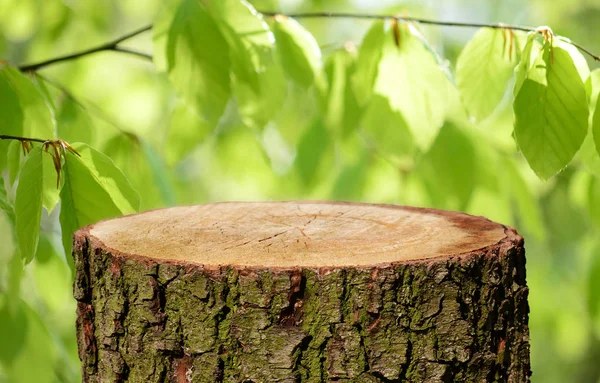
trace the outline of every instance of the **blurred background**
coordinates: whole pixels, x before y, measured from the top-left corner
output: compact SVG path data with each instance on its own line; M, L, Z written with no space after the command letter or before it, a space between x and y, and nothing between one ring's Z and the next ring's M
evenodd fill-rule
M466 136L438 138L430 151L420 158L398 158L351 141L315 155L315 171L307 174L293 170L298 136L308 127L314 109L300 92L290 92L275 124L259 133L245 126L232 107L214 130L204 126L179 103L165 73L157 73L153 63L115 52L104 52L45 68L41 72L51 83L50 91L57 102L55 119L65 126L74 126L70 138L85 141L113 158L142 196L142 209L229 200L334 199L434 207L463 211L513 226L525 237L530 304L531 356L534 382L600 382L600 164L596 153L582 150L565 170L544 183L526 165L513 140L511 99L505 100L493 116L475 126ZM20 290L23 317L16 323L0 323L0 382L80 382L75 336L75 301L72 297L72 277L62 248L55 210L44 218L37 259L24 269ZM0 58L14 65L36 62L103 43L154 21L163 2L155 0L88 1L64 0L0 0ZM443 20L519 24L531 26L545 25L600 54L600 2L596 0L514 0L386 1L346 0L314 1L289 0L285 1L250 1L258 10L287 12L316 11L399 14ZM371 21L320 19L298 20L316 37L325 59L340 49L359 45ZM474 29L422 26L427 38L453 71L458 54L474 33ZM4 254L11 254L12 240L0 218L0 268L21 267ZM128 40L125 46L152 54L152 32ZM1 289L16 288L0 280ZM143 138L145 146L135 145L136 138ZM93 128L79 131L83 123ZM600 67L590 61L590 69Z

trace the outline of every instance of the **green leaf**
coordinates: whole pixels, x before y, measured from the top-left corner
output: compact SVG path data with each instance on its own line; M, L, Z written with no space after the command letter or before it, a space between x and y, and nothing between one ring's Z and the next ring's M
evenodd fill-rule
M200 116L193 110L184 103L177 103L173 111L167 134L166 143L164 150L165 159L169 165L174 165L180 161L201 143L205 139L211 134L212 130L211 124Z
M23 122L22 135L28 137L46 139L52 139L55 135L55 122L50 107L45 98L40 91L31 80L21 73L15 68L5 66L0 71L12 87L14 91L18 96L23 116Z
M62 101L60 108L57 112L57 129L59 138L68 142L84 142L91 145L94 141L95 134L92 121L88 113L80 104L70 97L66 96Z
M429 195L434 206L447 209L457 210L465 210L476 184L476 152L472 140L464 131L453 123L447 121L443 126L438 136L428 152L424 156L414 172L424 180Z
M585 87L568 51L562 48L564 43L555 40L554 47L547 43L536 59L514 100L515 124L515 133L517 141L530 166L541 179L548 179L567 165L581 146L587 133L588 125L588 111Z
M357 100L360 105L365 106L371 97L378 72L378 67L381 56L386 35L383 21L376 21L365 35L359 49L358 58L356 64L356 69L352 77L352 84Z
M22 146L20 141L12 140L8 146L7 155L7 162L9 173L9 181L11 185L16 181L19 171L21 167L21 158Z
M14 218L9 216L12 212L12 208L3 199L3 197L0 193L0 242L3 246L0 246L0 267L4 267L9 261L13 255L15 250L14 235L13 231L14 229Z
M14 225L15 221L14 211L13 207L10 202L4 185L4 181L2 177L0 177L0 210L2 210Z
M339 174L335 181L331 195L332 200L345 201L359 201L363 199L363 193L367 179L368 166L369 164L367 151L363 150L354 163L347 164Z
M395 157L412 156L415 149L414 140L410 131L405 121L400 112L391 109L389 105L388 99L376 94L371 100L367 108L361 121L361 128L366 134L368 139L374 142L376 147L380 150Z
M44 322L39 315L24 302L20 300L20 306L24 316L15 318L15 320L27 322L24 339L20 348L20 352L16 353L8 370L8 381L16 383L51 383L56 381L55 366L57 354L56 346ZM33 359L36 363L31 363Z
M590 218L597 227L600 228L600 178L593 177L589 185L588 194L588 210L590 214Z
M314 37L295 20L280 15L275 17L271 26L275 37L277 50L279 58L288 77L303 87L308 88L315 82L320 82L322 64L321 59L321 51ZM318 86L322 85L317 83Z
M587 296L588 309L593 321L597 321L600 313L600 244L597 244L592 251L591 262L589 268Z
M505 31L498 29L482 28L474 36L465 47L457 59L456 78L457 86L461 94L462 99L470 115L478 121L482 121L494 111L504 96L508 81L513 74L513 70L517 62L517 52L514 52L514 47L510 48Z
M15 202L16 229L18 242L21 253L23 259L28 263L32 260L35 254L39 238L40 224L42 211L43 189L43 153L41 147L35 147L27 157L19 174L19 183L17 189Z
M103 152L112 159L119 169L124 173L134 189L138 191L142 200L144 209L154 208L161 206L174 204L174 195L168 175L171 174L164 168L163 161L149 144L141 138L127 134L118 134L106 142Z
M305 133L298 144L297 155L295 161L296 168L304 185L308 185L315 181L315 175L321 159L325 153L330 147L331 142L330 137L323 123L320 119L315 119L309 128Z
M538 54L541 47L535 39L537 34L533 32L527 33L527 39L525 45L523 49L519 63L515 68L515 84L513 94L515 96L517 95L523 83L526 78L529 71Z
M592 124L592 132L597 152L600 156L600 97L598 97L596 103Z
M57 185L57 175L53 160L51 155L47 154L42 155L43 172L43 187L42 204L47 210L50 214L58 202L59 199L60 185Z
M325 72L327 76L329 85L327 100L327 109L325 117L325 121L329 131L334 132L342 137L346 137L350 134L355 131L362 113L362 108L359 106L351 85L351 81L355 60L352 53L346 50L340 50L331 55L326 65Z
M145 158L145 159L151 171L155 185L156 185L164 203L168 206L174 206L176 203L176 196L168 176L168 170L163 160L152 146L146 142L141 143Z
M14 307L17 309L12 310L5 300L3 305L0 299L0 336L3 340L0 343L0 361L4 362L3 364L8 366L12 365L13 361L19 354L24 345L24 341L26 337L28 328L28 322L19 298L16 302L20 303ZM2 298L2 294L0 292L0 298Z
M120 191L119 187L126 189L128 185L116 185L116 179L110 179L106 174L101 178L97 172L97 165L101 171L111 167L112 161L93 154L91 150L82 144L76 147L82 157L81 158L67 151L65 155L65 161L63 167L64 184L60 192L61 202L60 220L65 253L70 255L72 248L72 236L75 231L83 227L101 220L117 217L130 211L123 212L113 199L113 195L122 194L116 198L123 204L127 199ZM110 181L108 187L111 192L108 191L104 180ZM96 158L100 159L99 164L92 163ZM109 174L117 173L115 169L110 169ZM122 174L115 177L122 182ZM72 266L72 259L68 256L67 258ZM90 162L93 167L87 167ZM128 201L127 205L131 205Z
M20 101L17 93L11 84L7 72L10 70L5 67L0 70L0 105L2 105L2 113L0 113L0 134L12 135L17 136L21 136L23 132L23 121L24 119Z
M397 46L392 32L388 32L384 43L382 57L379 63L378 74L373 92L388 98L392 109L398 111L402 114L415 138L415 141L422 150L426 150L434 140L444 120L448 98L447 90L449 85L449 80L438 64L435 58L411 32L400 28L400 47Z
M155 39L155 52L156 62L159 67L165 63L169 78L180 96L201 115L212 124L215 125L223 113L231 94L229 45L220 30L218 25L201 2L193 0L183 0L177 8L173 9L175 15L165 12L161 17L172 19L168 33L166 48L162 43L162 38ZM158 24L163 25L168 22L159 20Z
M511 197L515 204L513 209L519 220L523 225L525 229L539 240L542 240L545 236L545 228L541 210L538 201L526 183L513 160L508 157L503 163L503 181L508 185Z
M133 214L139 210L140 202L139 194L132 188L130 183L120 169L116 167L111 158L83 143L72 144L73 148L81 155L77 159L82 162L90 173L109 195L122 214Z
M275 62L274 37L261 15L248 2L236 0L226 0L207 3L208 9L217 22L230 47L230 57L233 75L232 82L232 88L238 104L240 116L245 124L251 127L261 129L279 111L284 100L287 85L282 67Z

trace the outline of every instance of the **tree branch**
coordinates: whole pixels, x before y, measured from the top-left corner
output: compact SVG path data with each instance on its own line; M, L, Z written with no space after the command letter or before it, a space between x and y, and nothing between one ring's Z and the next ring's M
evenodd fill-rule
M130 50L126 48L118 47L118 44L124 41L152 29L152 25L147 25L137 30L133 31L114 40L95 47L71 54L65 56L61 56L33 64L19 66L18 69L23 72L31 72L36 71L50 65L57 63L71 60L102 51L113 51L126 53L149 59L153 58L150 55L135 51Z
M499 23L495 24L485 23L457 22L391 15L362 14L358 14L339 12L292 13L288 14L268 11L257 11L265 16L274 17L278 15L293 18L340 18L394 20L405 22L412 22L429 25L434 25L452 27L484 28L501 29L530 32L536 32L537 28L525 26ZM134 55L141 58L148 59L152 59L151 55L126 48L120 47L117 45L126 40L152 29L152 25L148 25L122 36L114 40L90 49L85 50L64 56L61 56L34 64L18 66L18 69L24 72L35 71L56 63L67 61L102 51L114 51ZM579 49L582 52L592 57L595 61L600 62L600 56L594 54L589 50L578 44L569 40L563 40Z
M0 139L11 140L17 140L23 142L34 142L45 143L52 140L41 139L37 138L30 138L17 136L7 135L0 135Z
M482 28L503 29L530 32L537 32L537 28L526 26L505 24L501 23L482 23L460 22L445 21L411 17L405 17L398 15L359 14L339 12L322 12L292 13L288 14L282 13L264 11L257 11L265 16L275 17L279 15L291 18L342 18L365 19L395 20L403 22L413 22L422 24L442 26L453 27ZM600 62L600 56L594 54L589 50L578 44L569 40L562 40L574 46L581 51L594 59L595 61Z

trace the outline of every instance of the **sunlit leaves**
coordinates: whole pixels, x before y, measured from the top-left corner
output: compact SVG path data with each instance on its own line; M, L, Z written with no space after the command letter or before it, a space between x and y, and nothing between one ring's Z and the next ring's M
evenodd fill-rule
M135 212L139 205L139 197L121 172L108 157L83 144L73 145L81 155L80 157L68 151L65 154L65 161L63 168L65 181L60 195L61 199L61 206L60 219L63 236L63 243L66 253L70 253L71 247L71 236L77 229L101 220Z
M165 65L170 79L180 96L201 115L213 124L221 117L231 94L230 75L231 64L228 45L215 21L200 2L193 0L183 0L179 6L173 9L174 15L166 12L161 16L171 21L165 46L163 37L155 38L155 55L157 63ZM164 25L169 23L158 20L159 24Z
M38 242L42 209L43 173L43 153L41 147L35 147L27 157L20 171L15 203L16 229L19 246L22 256L25 262L30 262L34 257Z
M328 79L329 87L327 95L327 110L325 116L326 125L331 132L335 132L338 136L345 137L355 131L362 111L351 85L352 77L355 67L355 60L353 52L346 49L337 51L331 55L326 65L325 70Z
M55 134L55 123L50 109L45 98L40 91L31 80L21 73L15 68L4 66L0 71L6 80L11 86L18 97L23 115L23 124L21 134L26 137L33 137L47 139L53 138ZM12 115L17 112L11 112L8 114L11 115L10 119L13 120L18 117Z
M331 140L326 128L321 120L316 119L311 124L299 142L297 154L295 161L295 166L304 185L310 184L314 181L320 161L325 154L330 148Z
M513 95L517 96L516 95L520 89L523 82L526 78L529 71L533 63L538 55L541 48L540 44L537 42L535 33L529 33L527 36L526 42L522 52L520 60L518 64L515 69L515 84L514 88Z
M282 67L275 61L274 37L260 14L248 2L235 0L206 3L212 16L217 20L223 35L228 42L230 49L233 94L235 95L241 117L245 124L254 128L262 128L279 109L284 101L286 90L286 84Z
M177 103L171 114L171 119L168 130L164 150L165 157L168 164L173 165L182 159L187 155L212 132L212 127L209 122L184 103Z
M566 166L580 147L587 133L588 121L587 97L584 84L568 51L563 48L564 43L555 40L553 45L547 42L531 66L514 100L515 122L515 132L518 144L532 169L541 179L547 179Z
M374 87L374 93L387 97L390 103L391 108L401 113L414 136L419 147L426 150L434 139L443 122L446 110L448 78L438 65L436 59L410 31L411 26L401 26L399 30L399 47L396 43L392 32L387 32L382 49L382 56L378 66L378 73Z
M322 63L321 62L321 51L314 37L297 22L284 16L276 16L272 25L272 29L275 36L279 58L284 68L286 73L293 81L306 88L310 86L316 81L320 81Z
M131 214L138 211L140 202L139 194L132 188L129 182L120 170L109 157L84 144L76 144L74 147L80 155L76 158L86 166L87 171L93 175L98 184L102 186L108 193L122 214Z
M84 142L90 144L94 142L95 133L93 127L92 121L86 110L78 103L70 97L64 97L57 111L57 129L59 138L68 142Z
M412 155L415 149L414 140L410 131L402 115L397 111L391 109L388 99L376 94L371 100L362 118L360 125L368 140L374 143L375 147L393 158L404 157L408 157Z
M600 97L598 97L596 103L595 110L592 123L592 132L597 152L600 156Z
M0 134L17 135L22 135L23 113L19 100L18 95L9 80L9 74L10 68L5 67L0 70L0 105L2 105L2 113L0 113Z
M415 172L424 180L428 193L434 206L447 209L464 210L476 185L476 153L471 138L458 126L450 122L446 122L440 131L438 136L428 152L424 155Z
M370 98L373 90L373 86L377 77L379 61L381 57L383 44L386 39L386 35L383 21L375 21L364 37L359 49L358 57L355 71L352 77L352 85L359 104L364 106Z
M513 70L517 62L517 54L513 36L506 31L498 29L481 28L465 47L458 58L456 72L456 83L467 111L478 121L485 119L494 111L504 96L508 81L513 74Z

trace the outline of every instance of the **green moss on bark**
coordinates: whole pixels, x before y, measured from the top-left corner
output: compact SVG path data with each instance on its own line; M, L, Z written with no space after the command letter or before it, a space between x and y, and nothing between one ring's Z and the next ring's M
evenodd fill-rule
M267 270L260 271L228 268L210 271L196 265L169 264L122 256L94 246L87 237L78 235L74 249L76 272L74 295L78 302L77 334L84 382L320 382L332 380L354 382L525 382L529 380L528 306L523 241L517 236L510 242L464 256L374 268Z

